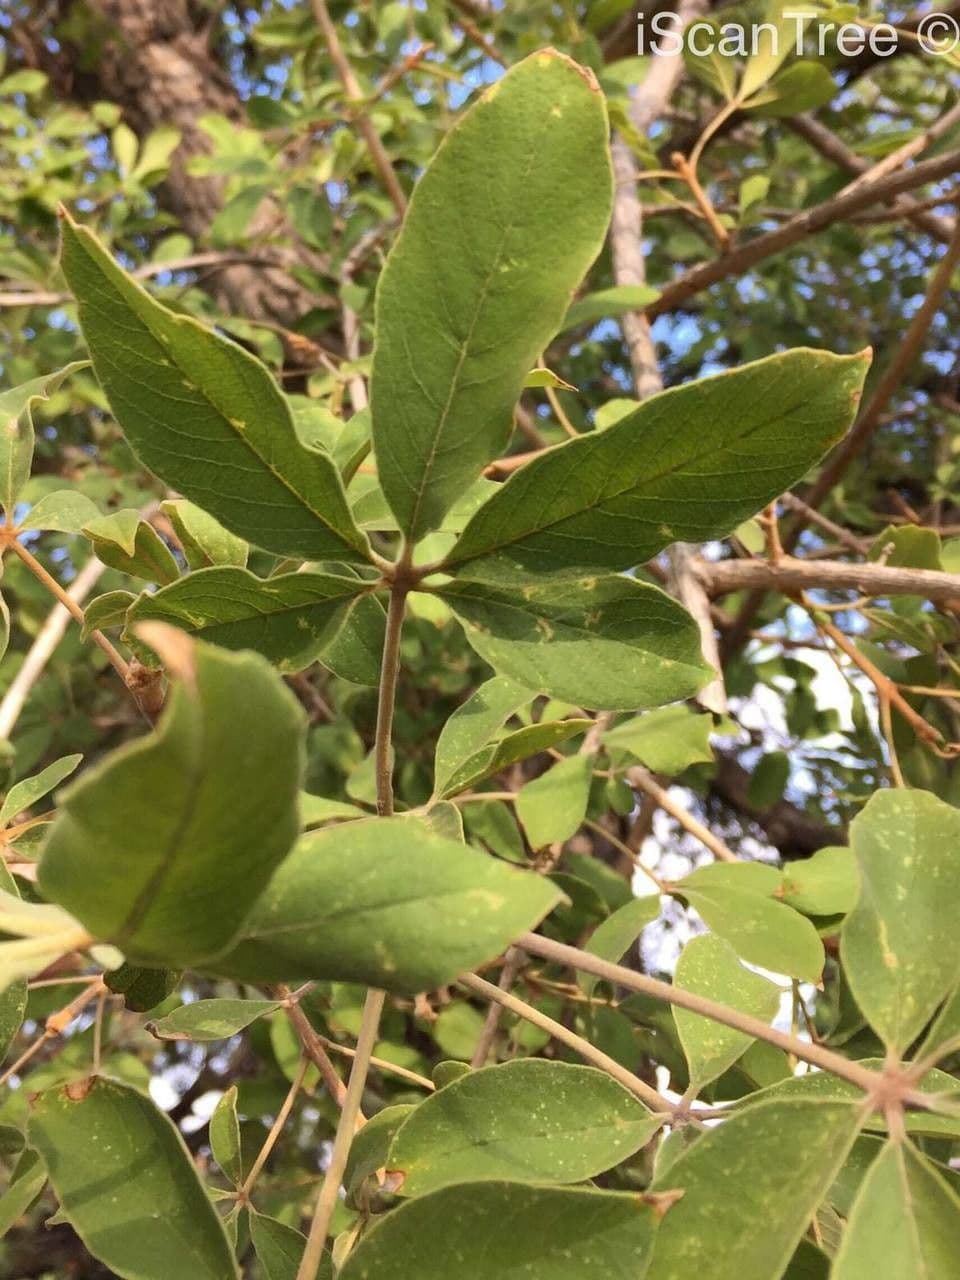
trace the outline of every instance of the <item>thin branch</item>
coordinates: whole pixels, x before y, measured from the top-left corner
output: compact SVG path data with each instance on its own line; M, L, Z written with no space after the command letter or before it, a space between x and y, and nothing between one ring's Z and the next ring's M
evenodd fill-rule
M332 61L343 86L348 102L359 107L354 121L366 144L375 168L383 186L401 217L406 212L407 200L377 130L361 110L366 98L340 42L336 27L331 18L325 0L312 0L314 17L323 35Z
M286 1123L304 1079L310 1060L306 1053L302 1053L297 1071L282 1105L241 1189L241 1198L247 1200Z
M389 816L393 814L393 786L392 729L400 656L400 644L406 604L407 588L402 581L396 579L391 589L382 659L374 753L378 815Z
M299 1039L304 1053L317 1068L329 1093L339 1107L343 1108L346 1096L346 1089L318 1034L313 1027L307 1015L296 1002L285 1003L285 1012ZM286 1000L287 994L282 987L279 994Z
M7 538L6 543L30 571L51 593L82 628L85 623L84 611L76 599L70 595L19 540L15 538ZM97 630L91 630L88 635L102 650L127 687L131 688L131 669L129 665L103 633Z
M855 564L821 560L804 560L785 555L776 565L762 559L697 560L696 573L710 596L715 597L748 589L772 590L791 596L805 590L853 591L871 597L908 595L923 597L937 604L960 603L960 575L939 571L872 564Z
M950 286L955 267L960 259L960 217L956 217L952 237L931 278L923 303L914 316L890 363L887 367L869 401L850 432L836 449L805 497L808 506L817 507L836 485L850 464L861 452L880 423L883 414L913 363L920 353L930 327ZM797 533L796 528L792 532L791 545L795 545Z
M849 192L834 197L811 209L804 210L777 228L735 247L727 254L694 267L666 286L657 298L644 309L648 321L673 311L707 288L732 276L740 276L764 260L872 205L933 182L942 180L960 171L960 149L930 159Z
M58 600L42 626L0 704L0 739L9 739L32 689L41 676L64 636L72 616L71 609ZM66 595L78 606L89 595L107 567L95 557L91 557L84 565L66 591Z
M656 1090L586 1040L532 1006L474 974L464 974L458 981L460 985L487 1000L498 1004L548 1033L555 1039L571 1048L588 1062L606 1072L657 1112L671 1113L673 1109L670 1103L659 1095Z
M592 974L613 983L696 1013L778 1047L804 1061L829 1072L869 1092L873 1091L879 1075L820 1045L809 1043L778 1030L756 1018L692 992L608 962L581 950L534 934L523 934L516 943L529 953L568 967Z
M800 115L787 119L784 123L823 156L848 173L857 176L868 173L871 167L868 161L856 154L835 134L812 116ZM944 243L950 240L953 228L949 221L925 210L925 202L917 201L910 197L902 196L889 202L891 215L910 219L915 226ZM938 198L938 203L943 203L942 198Z
M354 1060L329 1162L321 1188L307 1241L295 1280L317 1280L331 1220L336 1206L361 1104L372 1052L378 1033L385 992L369 988L365 1001Z
M489 1006L483 1027L470 1062L472 1068L477 1069L485 1065L499 1028L501 1012L501 1005L497 1002L491 1002ZM523 952L516 948L512 947L507 950L498 983L498 990L509 992L514 984L525 959Z
M722 861L736 863L740 861L729 847L695 817L674 800L665 789L660 786L644 766L633 766L626 773L626 779L630 784L647 793L666 812Z

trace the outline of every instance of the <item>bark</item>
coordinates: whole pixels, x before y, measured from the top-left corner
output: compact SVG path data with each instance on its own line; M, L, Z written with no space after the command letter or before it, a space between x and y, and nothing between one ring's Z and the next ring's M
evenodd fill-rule
M240 124L244 116L243 105L231 80L209 47L210 8L183 0L84 0L87 11L101 27L102 41L96 61L89 59L89 51L65 45L54 72L62 89L80 100L106 98L121 106L125 121L141 136L162 125L175 126L183 138L172 158L169 174L157 192L160 203L194 241L202 243L212 221L223 204L223 179L195 176L188 171L191 158L211 151L211 142L198 123L205 114L219 114ZM283 268L234 262L206 278L204 287L222 311L290 328L320 300ZM264 201L250 225L253 236L282 228L282 213L270 199ZM300 245L296 254L305 266L319 267L322 260ZM72 6L67 0L60 6L65 15Z

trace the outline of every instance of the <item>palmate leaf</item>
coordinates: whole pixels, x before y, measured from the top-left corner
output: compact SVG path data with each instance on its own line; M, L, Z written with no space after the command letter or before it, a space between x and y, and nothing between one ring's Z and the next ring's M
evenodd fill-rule
M47 899L67 908L97 939L114 942L133 962L180 966L220 952L232 939L299 832L297 801L302 763L303 713L279 677L257 654L232 654L200 644L155 622L144 635L178 677L156 731L108 755L64 793L38 868L39 885Z
M358 578L318 573L290 573L263 580L241 567L219 566L196 571L157 592L140 596L127 615L130 628L151 619L177 626L209 642L230 649L253 649L271 660L283 672L297 672L315 661L326 643L335 640L347 610L370 585Z
M239 1274L221 1222L200 1180L188 1150L171 1120L138 1090L101 1076L42 1093L32 1106L29 1125L29 1142L40 1154L64 1214L93 1255L120 1277L136 1280L230 1280Z
M446 567L468 577L498 583L550 574L567 576L594 570L623 570L641 564L674 541L701 542L727 534L802 477L844 433L852 422L869 362L868 354L840 356L817 350L797 349L664 392L602 431L590 433L546 451L514 473L471 519L446 561Z
M295 430L287 402L264 366L239 346L156 301L115 263L91 232L63 215L62 222L62 269L79 307L81 327L98 377L127 440L146 466L173 488L211 514L233 534L277 554L310 559L335 558L353 563L367 560L367 541L352 521L337 466L323 451L304 447Z
M553 584L527 581L520 589L502 589L480 583L455 580L438 590L462 623L470 644L494 669L534 691L597 710L624 710L657 705L693 696L710 676L701 659L698 627L684 609L659 589L629 578L614 575Z
M409 995L435 988L500 954L518 935L538 923L561 898L561 892L545 878L512 867L460 843L432 834L423 824L400 817L339 824L303 837L280 867L246 921L238 945L206 966L219 976L260 983L310 978L365 983Z
M389 257L378 287L371 392L374 446L382 488L402 530L413 540L439 525L446 511L507 442L523 380L563 321L574 290L601 247L611 208L612 184L605 102L591 73L554 50L543 50L522 61L483 94L450 132L417 185L401 232Z

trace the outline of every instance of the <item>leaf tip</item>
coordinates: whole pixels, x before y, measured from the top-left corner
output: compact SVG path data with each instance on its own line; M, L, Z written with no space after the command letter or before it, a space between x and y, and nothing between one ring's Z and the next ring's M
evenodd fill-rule
M599 83L594 73L589 67L579 63L573 58L551 46L547 46L539 51L535 56L540 65L547 65L554 61L562 62L583 79L590 91L599 95L601 91Z

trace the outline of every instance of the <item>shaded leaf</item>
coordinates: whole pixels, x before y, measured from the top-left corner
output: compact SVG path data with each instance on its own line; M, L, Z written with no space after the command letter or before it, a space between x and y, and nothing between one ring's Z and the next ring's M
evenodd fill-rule
M590 954L613 963L618 963L646 926L658 917L660 912L660 894L653 894L633 899L617 909L597 926L585 946L585 950ZM587 995L592 995L599 978L594 974L581 973L579 977L580 985Z
M453 1186L407 1202L379 1220L353 1251L340 1272L340 1280L451 1280L492 1280L582 1280L588 1276L601 1276L608 1280L637 1280L644 1272L660 1215L639 1196L575 1188L552 1188L505 1182Z
M466 845L435 836L419 824L398 818L343 824L304 836L280 867L247 920L239 945L213 963L214 972L247 981L283 981L304 976L367 984L410 994L432 989L499 955L514 938L544 917L561 895L549 882L480 853Z
M707 1131L654 1181L653 1191L682 1190L683 1196L667 1215L658 1234L647 1280L688 1280L699 1275L715 1280L778 1280L855 1139L859 1120L857 1109L849 1104L791 1100L761 1104Z
M23 530L50 531L74 534L79 532L88 522L99 518L99 510L89 497L75 490L58 490L46 494L35 503L18 527Z
M562 322L574 290L600 248L607 227L612 189L604 100L590 72L549 49L535 54L510 69L459 120L418 182L402 229L379 281L371 388L374 445L382 488L404 532L414 540L439 525L448 508L505 445L512 430L513 411L526 375ZM464 218L463 210L483 208L483 218Z
M420 1196L455 1183L510 1179L555 1183L581 1182L621 1162L647 1143L663 1122L609 1076L593 1068L529 1058L470 1072L426 1099L405 1121L391 1143L386 1167L403 1177L397 1192L406 1197Z
M249 1216L250 1238L264 1274L264 1280L295 1280L307 1238L299 1231L271 1217L252 1210ZM327 1258L321 1266L319 1280L330 1274Z
M960 1198L925 1157L906 1141L888 1143L868 1170L852 1209L841 1246L830 1275L837 1280L935 1280L945 1280L955 1273L960 1252Z
M172 1274L183 1280L224 1280L239 1275L223 1227L201 1183L187 1148L171 1121L141 1092L116 1081L96 1077L41 1094L32 1107L29 1124L29 1141L39 1152L65 1215L91 1253L124 1280L168 1280Z
M98 376L127 439L143 462L172 488L205 509L234 534L277 554L319 559L332 555L351 562L366 559L367 541L353 523L336 466L320 451L305 448L297 437L285 399L262 364L235 343L157 302L116 264L92 234L63 215L62 270L79 305L80 323Z
M32 465L35 439L32 411L37 401L47 399L72 374L85 367L86 361L71 363L60 370L33 379L16 387L0 392L0 501L8 521L12 521L19 494L29 477Z
M165 500L159 505L170 520L189 567L194 570L217 565L228 565L242 568L246 565L248 553L247 543L228 531L212 516L195 504L185 499Z
M37 803L57 787L75 771L83 758L81 754L73 754L61 758L45 768L41 773L17 782L8 792L0 809L0 826L7 824L14 818Z
M745 968L738 960L735 950L720 937L708 934L692 938L683 949L676 967L674 982L677 987L746 1013L770 1023L779 1008L781 992L774 984ZM690 1079L702 1086L719 1076L741 1056L751 1043L750 1036L679 1007L673 1007L673 1016L690 1070Z
M471 646L496 670L539 692L593 709L628 709L661 704L694 695L708 677L700 655L699 632L691 617L664 592L626 577L609 577L557 584L531 583L518 592L460 580L443 587L441 593L462 623Z
M522 686L505 677L496 676L482 683L471 695L444 723L437 741L435 756L435 789L438 795L446 794L449 783L459 768L487 744L501 726L512 714L532 700L533 695Z
M39 1195L47 1181L47 1172L37 1153L28 1149L22 1153L18 1160L9 1184L0 1197L0 1239L4 1236L27 1211Z
M960 950L956 947L955 905L960 897L960 862L954 854L960 840L960 812L928 792L898 790L876 792L850 826L850 844L859 871L860 889L858 901L846 917L841 935L841 956L850 988L862 1013L889 1047L899 1052L913 1040L960 977Z
M517 795L517 812L531 846L535 850L555 842L563 842L573 836L583 823L588 803L594 764L594 756L578 754L558 762L537 778L524 784Z
M813 916L823 916L847 913L854 906L858 893L858 881L856 865L850 849L845 847L825 847L816 851L810 858L791 861L783 870L782 899L795 909Z
M95 554L106 564L121 572L160 584L175 583L180 577L179 568L172 554L155 529L135 510L123 510L89 521L81 531L90 538Z
M221 566L195 571L153 594L142 594L128 613L128 626L154 619L168 623L228 649L252 649L266 656L284 672L297 672L315 661L321 649L335 637L343 609L370 586L357 578L317 573L291 573L261 580L244 568Z
M604 746L627 751L641 761L651 770L677 776L693 763L714 761L709 739L713 727L710 715L697 715L685 706L672 706L654 709L605 731L603 737Z
M109 754L64 794L39 865L38 881L46 897L63 905L98 938L115 942L133 962L186 964L218 952L229 944L298 833L297 797L302 763L302 711L275 672L256 654L230 654L158 628L149 635L179 676L156 731Z
M631 312L641 311L659 297L659 291L648 285L619 285L589 293L571 305L562 323L561 332L584 325L592 325L603 319L609 318L614 319Z
M623 570L645 562L673 541L700 542L725 535L806 474L851 424L868 364L866 356L841 356L800 348L673 389L644 401L637 410L600 432L589 433L541 453L512 475L472 517L445 563L470 577L501 584L546 574L567 576L592 570Z
M237 1112L237 1085L231 1085L223 1094L216 1106L209 1122L209 1135L212 1153L225 1176L237 1186L241 1183L243 1175L241 1160L241 1145L239 1123Z
M159 1039L203 1042L225 1039L239 1032L256 1020L280 1007L280 1002L256 999L213 998L197 1000L181 1006L149 1025L149 1031Z

